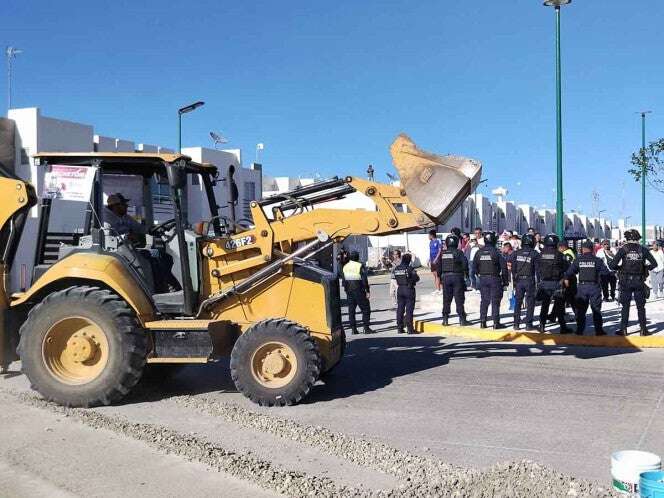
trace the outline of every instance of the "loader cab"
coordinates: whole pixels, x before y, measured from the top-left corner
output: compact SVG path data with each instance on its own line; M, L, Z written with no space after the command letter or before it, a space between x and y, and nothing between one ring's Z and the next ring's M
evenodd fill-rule
M39 225L32 279L32 284L54 264L70 255L85 252L109 254L117 258L130 272L160 313L167 316L192 316L196 307L200 288L200 234L193 230L187 215L187 184L202 185L210 213L210 229L217 237L223 234L213 190L218 170L212 165L194 163L189 157L179 154L115 153L40 153L35 156L36 164L45 169L43 192L40 201ZM142 229L129 233L118 233L116 221L107 206L110 197L119 194L128 200L127 215Z

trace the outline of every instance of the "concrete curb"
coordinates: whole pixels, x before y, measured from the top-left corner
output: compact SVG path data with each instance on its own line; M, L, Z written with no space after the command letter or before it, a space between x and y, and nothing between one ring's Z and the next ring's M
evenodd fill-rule
M572 334L561 335L557 334L545 334L526 332L504 331L494 331L472 327L452 326L445 327L438 323L415 321L415 329L417 333L432 335L461 337L489 341L518 343L525 344L587 346L617 348L635 348L639 349L650 348L664 348L664 337L650 336L643 337L639 336L600 336L579 336Z

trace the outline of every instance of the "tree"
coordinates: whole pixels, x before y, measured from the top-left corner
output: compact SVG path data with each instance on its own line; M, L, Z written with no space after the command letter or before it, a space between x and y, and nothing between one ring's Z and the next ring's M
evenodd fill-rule
M639 151L632 154L631 163L634 167L629 169L629 173L634 177L637 182L641 180L641 175L645 166L646 176L649 185L659 192L664 193L664 137L647 145L645 149L640 148Z

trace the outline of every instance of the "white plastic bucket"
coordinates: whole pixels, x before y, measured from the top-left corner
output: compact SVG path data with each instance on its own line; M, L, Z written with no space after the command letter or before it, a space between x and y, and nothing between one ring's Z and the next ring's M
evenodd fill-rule
M640 474L643 472L661 470L661 458L655 454L647 452L634 450L620 451L614 452L611 457L611 471L613 482L613 488L621 493L630 494L634 494L638 493Z

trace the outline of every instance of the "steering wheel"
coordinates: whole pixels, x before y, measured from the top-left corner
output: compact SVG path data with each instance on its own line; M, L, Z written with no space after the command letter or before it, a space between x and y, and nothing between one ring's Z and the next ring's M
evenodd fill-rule
M175 228L176 222L174 217L152 227L149 231L151 235L160 237L166 242L168 242L174 238L175 234L167 235L167 232L171 231Z

